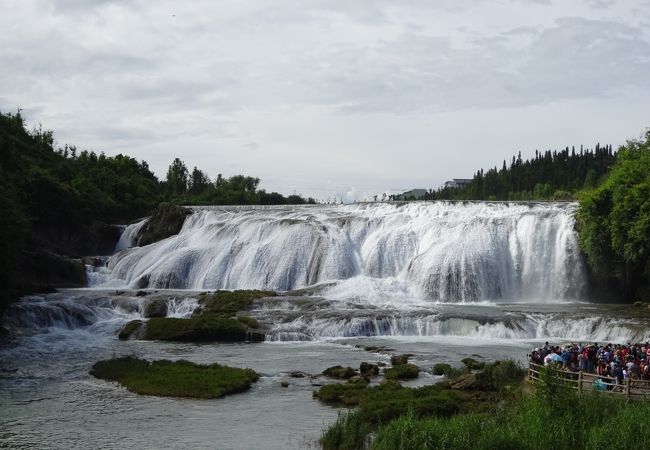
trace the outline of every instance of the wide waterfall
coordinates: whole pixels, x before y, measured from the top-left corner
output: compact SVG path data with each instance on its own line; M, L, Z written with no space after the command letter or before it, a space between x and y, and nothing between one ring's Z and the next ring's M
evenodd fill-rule
M188 216L179 234L151 245L121 250L108 261L109 274L101 279L104 286L142 288L201 289L266 289L286 291L324 283L337 284L340 290L347 286L354 297L372 298L373 285L382 295L442 302L575 300L585 298L585 272L574 227L574 215L577 205L572 203L420 202L401 204L390 203L268 208L202 208ZM133 237L140 223L126 229L122 245Z

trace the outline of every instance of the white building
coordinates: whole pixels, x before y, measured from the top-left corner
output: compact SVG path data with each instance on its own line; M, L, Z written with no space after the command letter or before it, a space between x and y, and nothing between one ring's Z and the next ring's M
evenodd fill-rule
M452 179L452 180L445 182L444 185L445 188L459 188L468 184L473 180L470 179Z

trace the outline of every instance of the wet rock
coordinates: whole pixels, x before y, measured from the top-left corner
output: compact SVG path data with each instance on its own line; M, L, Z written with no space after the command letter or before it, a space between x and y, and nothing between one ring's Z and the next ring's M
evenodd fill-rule
M452 368L449 364L443 363L438 363L433 366L432 370L432 374L435 375L439 376L443 375L447 375L452 372Z
M480 370L484 368L485 367L485 363L484 362L480 362L472 358L465 358L460 361L470 370Z
M144 327L145 323L140 320L134 320L127 323L119 332L118 337L121 340L126 340L137 339L141 338L144 332Z
M288 388L289 386L289 382L285 381L283 381L282 380L281 385L284 388Z
M405 363L407 364L400 364L384 371L384 376L386 379L399 380L405 380L417 378L419 375L420 370L418 366L411 364Z
M405 354L401 355L395 355L391 357L391 364L394 366L403 365L408 363L408 358L413 355L408 354Z
M135 294L136 297L143 297L148 295L149 294L145 291L139 290L141 291L137 291Z
M458 390L470 390L478 386L478 379L477 374L470 373L468 374L464 374L451 381L451 389Z
M351 367L345 367L339 365L331 367L324 370L322 374L332 378L341 379L349 379L358 373Z
M161 203L144 225L138 234L136 240L137 246L143 246L151 244L175 235L179 233L187 215L191 214L191 210L169 203Z
M359 371L362 376L367 377L373 377L378 375L379 373L379 367L377 364L373 364L366 362L361 362Z
M362 384L367 385L368 383L368 381L363 377L359 375L355 375L350 378L349 377L348 383L353 384Z
M146 302L144 309L144 317L149 318L155 318L166 317L168 312L168 304L166 298L157 297L151 299Z
M292 378L304 378L308 375L304 372L300 371L292 371L287 374L287 375Z

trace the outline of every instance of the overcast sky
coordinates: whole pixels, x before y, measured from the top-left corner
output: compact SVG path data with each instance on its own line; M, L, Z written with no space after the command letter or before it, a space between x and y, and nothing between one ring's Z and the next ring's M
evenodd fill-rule
M147 161L160 178L174 157L182 158L190 168L196 165L212 176L242 174L259 176L265 189L327 198L336 195L348 200L387 190L439 187L446 179L470 177L477 168L497 166L520 150L524 158L544 149L604 143L618 145L638 136L650 125L650 0L399 0L270 1L0 0L0 110L10 113L21 107L31 126L37 122L54 131L57 142L110 154L124 153Z

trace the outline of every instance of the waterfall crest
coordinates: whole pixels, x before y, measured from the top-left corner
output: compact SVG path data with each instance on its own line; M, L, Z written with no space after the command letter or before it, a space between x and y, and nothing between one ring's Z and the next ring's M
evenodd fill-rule
M581 258L573 218L577 205L572 203L503 203L479 202L469 203L433 202L429 203L385 204L267 208L227 208L199 209L187 218L179 234L148 246L124 249L109 259L108 266L111 272L107 285L138 288L203 289L268 289L282 291L301 288L319 283L364 278L388 280L409 292L413 297L442 302L461 302L515 300L583 299L585 284L584 265ZM133 225L124 232L134 233Z

